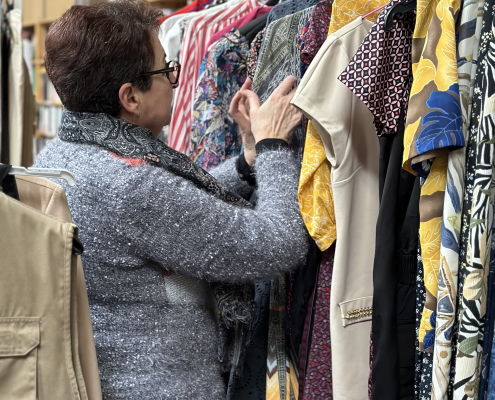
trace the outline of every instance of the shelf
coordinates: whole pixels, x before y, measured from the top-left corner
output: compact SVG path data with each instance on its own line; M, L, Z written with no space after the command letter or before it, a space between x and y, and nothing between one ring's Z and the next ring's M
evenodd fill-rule
M63 104L60 102L41 101L40 101L37 101L38 106L39 105L48 106L52 106L63 107Z
M52 139L56 137L57 136L48 135L44 132L36 129L35 132L35 138L37 139L41 138Z

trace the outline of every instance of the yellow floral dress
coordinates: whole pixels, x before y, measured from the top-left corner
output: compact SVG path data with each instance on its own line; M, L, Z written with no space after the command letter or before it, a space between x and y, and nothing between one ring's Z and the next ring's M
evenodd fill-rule
M465 143L462 128L462 115L459 92L456 49L455 26L461 0L418 0L416 23L413 39L413 80L405 128L403 167L414 174L419 174L424 180L420 202L420 242L424 268L424 279L426 290L426 301L421 320L419 335L420 351L433 352L435 337L436 314L442 221L444 199L447 175L448 151L463 147Z

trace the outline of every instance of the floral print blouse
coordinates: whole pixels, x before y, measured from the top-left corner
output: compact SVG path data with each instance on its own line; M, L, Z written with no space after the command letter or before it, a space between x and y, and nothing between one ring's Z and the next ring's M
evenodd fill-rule
M208 50L200 68L193 109L193 118L190 149L190 157L196 164L208 171L224 160L236 156L240 153L241 145L237 132L237 125L229 114L230 103L245 81L247 76L247 58L249 51L249 45L245 38L241 37L238 30L233 29Z

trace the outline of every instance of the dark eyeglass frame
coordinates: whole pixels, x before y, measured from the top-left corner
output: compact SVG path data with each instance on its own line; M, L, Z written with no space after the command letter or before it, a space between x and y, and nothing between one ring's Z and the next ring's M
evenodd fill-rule
M174 85L178 83L180 75L181 67L180 63L176 60L172 60L167 63L168 65L166 68L158 70L148 72L141 74L144 76L149 76L157 74L161 74L165 73L168 79L172 85ZM172 81L174 75L169 74L176 71L177 73L176 80Z

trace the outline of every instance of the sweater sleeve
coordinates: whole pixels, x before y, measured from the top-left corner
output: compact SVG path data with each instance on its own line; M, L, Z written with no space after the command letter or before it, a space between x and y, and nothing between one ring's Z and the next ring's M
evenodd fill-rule
M225 185L231 190L248 200L253 192L254 188L240 178L239 174L236 168L236 162L239 157L235 157L227 160L218 165L218 166L210 171L210 174L216 179Z
M198 188L191 182L158 168L140 166L141 179L133 180L135 187L127 188L118 213L118 229L125 235L130 250L139 257L157 263L168 270L212 281L245 282L272 278L283 272L294 269L304 261L308 246L307 233L299 211L297 196L298 172L297 162L287 150L265 152L259 156L255 164L259 195L255 209L244 208L225 202Z

